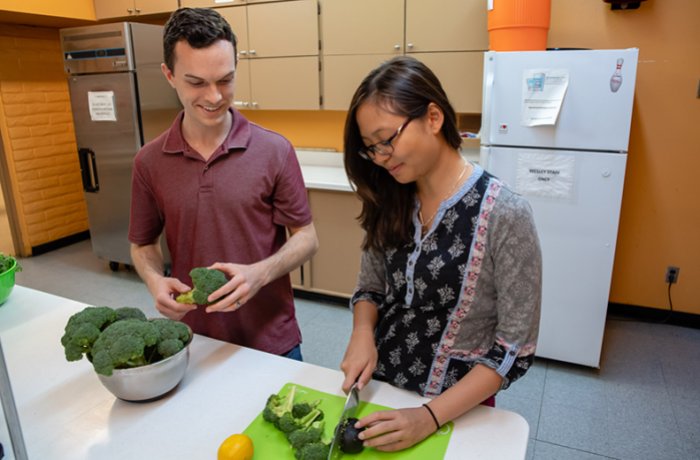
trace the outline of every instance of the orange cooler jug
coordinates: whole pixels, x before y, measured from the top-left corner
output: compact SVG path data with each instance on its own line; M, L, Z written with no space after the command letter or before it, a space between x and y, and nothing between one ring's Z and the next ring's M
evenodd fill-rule
M489 7L488 14L489 50L496 51L541 51L546 49L547 37L550 21L551 0L488 0Z

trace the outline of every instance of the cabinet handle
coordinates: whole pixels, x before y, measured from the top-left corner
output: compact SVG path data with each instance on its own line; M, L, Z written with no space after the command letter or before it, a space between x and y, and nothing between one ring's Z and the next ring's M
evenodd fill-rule
M407 46L409 49L413 49L414 45L413 43L408 43Z
M239 55L244 56L248 55L247 54L247 51L245 50L241 50L239 53Z
M133 14L134 10L131 8L127 8L127 12L130 14Z
M256 55L256 50L254 49L250 50L249 49L249 53L252 55Z
M395 50L400 50L401 48L402 47L398 44L395 44L394 47Z
M136 14L138 14L142 11L140 9L136 8L135 10Z
M252 105L255 109L256 108L260 105L256 102L253 102Z

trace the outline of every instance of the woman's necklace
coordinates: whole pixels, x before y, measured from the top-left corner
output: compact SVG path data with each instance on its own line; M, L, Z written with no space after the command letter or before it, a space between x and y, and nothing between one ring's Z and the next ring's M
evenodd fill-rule
M421 209L419 211L418 216L423 230L426 230L436 216L440 208L440 204L439 203L435 211L430 217L430 218L424 221ZM460 174L457 178L453 186L449 192L445 196L441 201L441 202L445 200L451 196L457 188L467 169L469 163L464 163L464 166Z

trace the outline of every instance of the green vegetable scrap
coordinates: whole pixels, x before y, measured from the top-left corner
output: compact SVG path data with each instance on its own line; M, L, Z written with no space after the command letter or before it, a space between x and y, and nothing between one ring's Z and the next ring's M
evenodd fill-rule
M288 441L295 452L295 457L300 460L326 459L329 452L329 444L323 438L325 424L323 412L317 407L321 401L295 403L296 387L292 386L285 395L272 394L268 399L262 414L264 420L272 424L286 436Z
M4 273L10 269L16 261L16 266L15 271L18 272L22 271L22 268L18 261L12 256L6 255L0 251L0 274Z
M96 372L107 376L112 375L114 369L132 368L153 363L175 354L184 348L191 338L191 331L184 323L164 318L148 319L140 309L130 307L114 308L103 306L89 306L69 318L61 340L67 361L78 361L85 355L91 361Z
M228 282L224 273L215 269L210 269L203 267L192 268L189 274L192 280L194 288L176 297L176 301L180 303L189 304L205 305L209 304L208 297L214 292Z

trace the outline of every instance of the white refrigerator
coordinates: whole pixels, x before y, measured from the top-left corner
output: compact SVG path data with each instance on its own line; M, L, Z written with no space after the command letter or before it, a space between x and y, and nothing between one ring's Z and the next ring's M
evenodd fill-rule
M532 206L543 254L543 296L537 356L594 367L599 367L615 251L626 164L638 55L638 48L619 50L569 50L522 52L485 52L480 160L485 169L500 178L528 200Z

